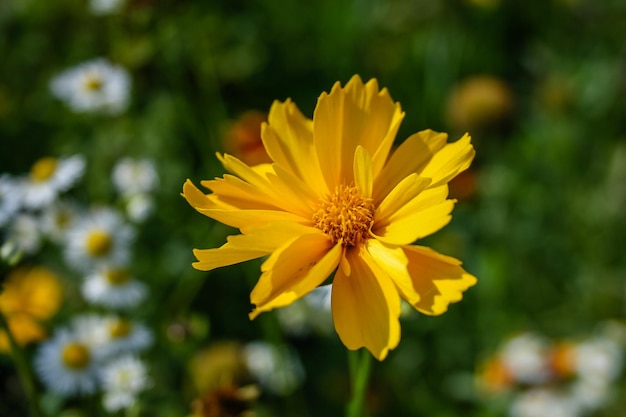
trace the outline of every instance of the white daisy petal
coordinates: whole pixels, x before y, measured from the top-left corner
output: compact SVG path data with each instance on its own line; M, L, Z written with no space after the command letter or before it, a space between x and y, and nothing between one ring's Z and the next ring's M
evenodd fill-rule
M129 74L124 68L114 65L101 57L81 64L73 68L66 70L58 75L50 82L50 89L54 95L65 102L74 111L82 113L92 113L96 112L114 115L122 112L128 107L131 80Z
M85 395L95 392L98 386L97 374L98 364L89 345L85 343L85 337L79 333L63 328L56 331L52 338L42 344L35 357L35 369L43 384L51 391L63 396Z
M126 264L130 259L130 247L135 235L134 229L126 223L119 213L109 208L102 207L92 211L82 219L78 219L74 227L68 231L65 252L65 256L68 263L80 270L89 271L95 268L102 268L112 264Z

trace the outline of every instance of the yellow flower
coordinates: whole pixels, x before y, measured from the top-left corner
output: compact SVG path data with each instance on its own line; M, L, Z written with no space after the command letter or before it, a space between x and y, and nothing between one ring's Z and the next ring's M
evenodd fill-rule
M380 90L375 78L364 84L356 75L343 87L337 82L330 92L320 95L312 120L306 118L291 100L273 103L266 123L262 127L263 143L273 163L250 167L230 155L217 155L229 173L222 178L200 182L212 193L204 194L189 180L184 184L183 195L192 207L204 215L240 230L241 234L229 237L226 244L216 249L195 249L195 268L206 271L269 255L261 267L262 274L251 294L251 301L256 307L250 314L251 320L263 312L289 305L323 283L334 273L331 304L335 328L342 341L351 351L365 346L380 361L400 342L400 296L422 313L436 315L444 313L449 303L459 301L463 291L475 283L477 279L463 270L457 260L440 254L426 247L410 245L418 239L434 233L450 221L454 200L448 200L448 181L470 165L475 153L468 135L447 145L447 135L429 130L413 134L392 153L391 148L404 115L398 102L394 103L386 89Z
M19 345L24 345L31 342L44 339L47 335L41 322L51 317L59 309L62 299L62 290L57 276L47 268L41 267L20 267L11 271L3 285L3 290L0 294L0 310L7 320L11 332ZM0 332L0 352L8 352L10 348L7 336L4 332Z

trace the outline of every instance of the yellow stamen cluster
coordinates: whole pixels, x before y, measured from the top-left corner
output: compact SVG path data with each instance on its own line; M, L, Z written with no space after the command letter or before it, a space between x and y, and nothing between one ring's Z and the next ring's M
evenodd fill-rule
M313 220L315 227L319 229L329 236L330 236L334 243L340 242L344 246L355 246L370 236L370 232L373 222L375 207L371 198L363 197L355 186L349 186L341 185L336 188L334 192L326 196L321 200L319 209L313 214Z
M109 253L111 249L112 245L111 237L109 233L103 230L99 229L94 229L88 234L86 243L86 247L87 251L90 255L98 257L103 256Z
M90 354L88 348L82 344L75 342L71 342L64 346L62 350L62 360L65 365L70 368L76 370L85 368L89 364L90 358Z
M132 328L131 323L127 320L121 318L116 320L109 325L109 333L112 338L122 338L126 336L131 332Z
M36 181L46 181L53 175L56 170L57 166L57 159L50 157L46 157L40 159L33 164L30 173L32 179Z
M101 77L97 75L90 75L85 78L85 79L83 83L85 89L89 91L98 91L102 89L104 83Z
M108 283L115 285L120 285L128 282L131 277L130 271L127 269L111 269L106 272L105 277Z

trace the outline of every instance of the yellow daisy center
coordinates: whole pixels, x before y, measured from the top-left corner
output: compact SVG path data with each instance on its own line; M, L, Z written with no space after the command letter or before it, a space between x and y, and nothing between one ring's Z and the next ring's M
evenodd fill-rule
M112 242L110 234L105 231L100 229L92 230L88 235L86 245L87 252L93 256L102 256L106 255L111 250Z
M354 246L358 244L369 237L373 221L375 208L372 199L362 196L356 186L349 186L341 185L335 188L334 193L330 193L321 200L319 209L313 214L313 220L315 227L319 229L332 238L334 243L341 242L343 246Z
M67 344L62 351L62 360L64 364L69 368L77 370L85 368L89 364L90 358L89 350L85 346L81 344L76 342L72 342Z
M56 170L57 166L57 160L52 157L46 157L38 160L32 167L30 173L32 178L36 181L45 181L49 179L53 175Z
M85 89L89 91L100 91L104 83L102 79L102 78L97 75L90 75L85 78L84 83L84 85L83 83Z
M127 320L123 319L119 319L112 322L109 326L109 330L111 338L121 338L126 336L130 333L132 328L131 323Z
M130 272L126 269L113 269L106 272L105 277L108 283L114 285L120 285L128 282L131 276Z

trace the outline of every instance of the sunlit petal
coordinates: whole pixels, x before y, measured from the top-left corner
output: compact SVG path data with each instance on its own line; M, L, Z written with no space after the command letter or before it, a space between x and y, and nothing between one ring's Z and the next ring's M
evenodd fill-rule
M442 255L429 248L420 246L406 246L404 250L408 260L407 268L412 280L414 289L421 297L418 303L413 303L414 307L424 314L433 315L440 315L447 311L449 304L460 301L465 290L474 285L477 281L475 277L467 272L460 266L461 262L454 258Z
M324 282L338 266L342 250L341 245L334 245L322 232L302 235L293 239L273 253L262 266L262 274L251 294L251 303L256 306L255 310L250 314L250 318L254 318L263 312L288 305L305 295Z
M331 304L335 328L344 345L352 350L365 347L379 360L383 360L391 349L396 347L400 339L400 327L399 323L400 305L400 299L396 288L386 272L372 260L370 255L364 250L355 249L346 253L352 269L350 275L346 275L342 269L338 269L333 283Z

